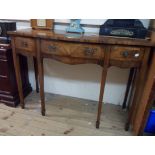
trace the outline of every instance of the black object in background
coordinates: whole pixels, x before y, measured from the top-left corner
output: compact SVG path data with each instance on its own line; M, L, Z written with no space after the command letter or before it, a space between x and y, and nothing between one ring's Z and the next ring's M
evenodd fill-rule
M146 36L148 31L147 30L143 25L141 21L137 19L110 19L108 20L104 23L104 24L100 26L100 30L99 33L100 35L113 36L125 37L138 38L144 39Z
M11 42L10 39L10 38L7 33L7 31L15 31L16 29L16 22L4 21L0 20L0 43L5 44L7 44Z

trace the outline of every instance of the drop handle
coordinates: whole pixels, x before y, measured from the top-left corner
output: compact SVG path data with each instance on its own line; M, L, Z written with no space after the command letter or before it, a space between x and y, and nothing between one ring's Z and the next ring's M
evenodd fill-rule
M85 55L90 56L94 54L95 51L96 53L97 49L95 48L85 47L84 50Z
M125 57L125 58L129 56L129 52L127 51L123 51L125 52L122 52L123 57Z
M21 45L24 47L28 47L28 43L23 41L22 43L21 41Z
M49 45L48 48L50 51L56 51L57 47L53 45Z

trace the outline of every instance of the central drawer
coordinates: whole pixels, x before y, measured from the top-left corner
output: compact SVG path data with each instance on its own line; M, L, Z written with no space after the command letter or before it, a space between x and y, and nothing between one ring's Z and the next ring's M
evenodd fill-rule
M102 59L104 57L104 53L102 47L100 45L92 44L73 43L61 42L54 41L42 40L41 43L41 51L42 53L56 55L61 56L65 56L79 58L97 59Z

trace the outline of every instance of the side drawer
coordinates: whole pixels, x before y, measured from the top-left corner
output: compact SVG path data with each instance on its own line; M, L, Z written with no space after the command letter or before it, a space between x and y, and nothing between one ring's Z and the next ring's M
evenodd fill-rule
M93 44L89 44L73 43L60 42L52 41L42 40L41 43L41 52L43 53L55 55L62 56L66 56L80 58L98 59L102 59L104 57L104 53L101 46Z
M35 52L36 48L35 50L35 43L34 39L30 38L16 37L15 38L15 42L16 48L20 50L24 50L30 52Z
M144 49L142 48L136 47L120 46L113 46L111 49L111 57L110 55L111 60L115 60L126 61L141 61L144 55Z

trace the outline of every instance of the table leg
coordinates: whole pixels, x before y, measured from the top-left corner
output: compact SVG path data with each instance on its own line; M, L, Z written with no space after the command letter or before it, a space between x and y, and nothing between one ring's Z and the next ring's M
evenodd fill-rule
M129 112L126 124L125 125L125 131L128 131L130 126L131 119L135 108L136 106L135 102L136 98L136 97L138 94L138 89L137 91L138 87L137 89L138 85L137 86L139 79L140 74L139 76L139 70L138 68L136 74L135 72L136 75L133 87L135 87L136 88L134 96L133 103L131 103L131 107L129 108ZM132 92L131 92L132 94L134 93Z
M107 74L109 65L110 54L111 50L108 46L104 52L105 52L105 58L103 66L101 81L100 88L100 94L99 98L98 111L97 115L96 128L99 128L100 123L100 119L102 110L102 105L104 93L105 86Z
M134 69L135 68L131 68L130 71L127 85L126 92L125 93L125 97L122 105L122 109L126 109L127 105L127 103L126 105L127 101L130 89L132 81L133 81Z
M35 76L36 88L36 92L39 93L39 89L38 78L38 66L37 61L35 57L33 57L34 66Z
M101 81L100 90L99 103L98 108L97 119L96 124L96 128L99 128L100 123L100 119L102 110L102 104L103 100L104 92L105 87L106 79L108 68L103 68Z
M134 70L134 73L133 78L132 85L131 89L128 103L127 108L128 112L129 110L130 109L133 98L134 93L136 88L136 83L139 81L136 81L137 69L136 67Z
M41 112L44 117L45 115L45 102L44 87L44 76L43 63L43 59L42 57L39 61L38 59L38 67L39 75L40 89L41 104Z
M14 38L12 38L11 45L12 43L13 57L14 65L16 77L18 90L20 99L20 104L22 109L24 109L25 106L24 101L24 97L22 87L22 83L20 70L19 55L17 54L15 49Z
M42 116L45 116L45 101L44 86L44 74L43 61L43 57L41 57L40 44L40 39L37 39L37 62L38 66L37 64L38 68L39 78L40 90L41 104L41 112Z

